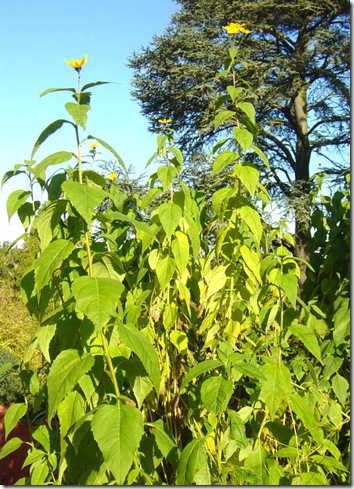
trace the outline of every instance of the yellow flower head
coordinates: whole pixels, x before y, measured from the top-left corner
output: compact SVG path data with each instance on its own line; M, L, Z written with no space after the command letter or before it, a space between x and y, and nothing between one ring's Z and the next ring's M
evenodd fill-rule
M222 28L226 30L228 34L233 35L235 35L239 33L249 34L252 32L251 31L245 28L245 23L230 23L226 26L222 26L224 27Z
M95 150L99 145L99 143L97 142L92 142L89 146L93 149Z
M171 123L172 121L172 119L170 118L167 119L165 118L161 119L159 119L158 122L165 125Z
M117 179L118 174L116 172L112 172L108 177L108 180L112 181L111 182L115 181L116 177Z
M87 61L87 55L86 55L81 59L74 59L74 57L71 61L67 60L64 60L66 64L67 64L72 67L79 73L82 67Z

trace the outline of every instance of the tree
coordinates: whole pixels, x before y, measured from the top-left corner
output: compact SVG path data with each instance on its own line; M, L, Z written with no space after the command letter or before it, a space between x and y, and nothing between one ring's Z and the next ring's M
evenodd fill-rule
M345 171L338 155L349 146L349 68L350 64L349 29L350 25L349 0L328 0L280 2L276 0L177 0L180 10L175 14L163 35L154 37L151 44L131 56L129 64L134 71L133 84L133 96L141 103L142 113L149 119L151 131L157 131L160 117L170 117L181 145L192 150L198 147L208 148L215 137L223 128L214 131L215 102L230 81L224 78L214 79L232 41L222 27L231 22L244 23L251 33L238 37L247 65L240 65L238 72L250 88L244 97L255 103L259 127L258 143L266 153L271 163L270 171L263 168L265 177L273 191L287 198L295 212L296 256L308 258L306 250L309 225L310 159L315 152L331 164L327 172L336 175ZM306 278L304 267L301 282Z

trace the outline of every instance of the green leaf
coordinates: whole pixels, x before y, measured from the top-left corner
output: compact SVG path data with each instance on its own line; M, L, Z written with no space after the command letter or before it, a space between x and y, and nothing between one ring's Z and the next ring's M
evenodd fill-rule
M289 397L291 404L293 410L297 416L303 423L312 435L317 444L321 444L323 440L323 434L322 430L318 426L318 421L316 420L314 406L311 406L312 402L314 402L307 397L303 397L295 393L289 395Z
M131 387L135 397L138 403L139 408L143 407L143 403L146 398L154 388L154 386L143 365L139 358L130 358L127 362L126 374Z
M205 445L205 438L200 439L193 439L183 450L180 458L177 472L176 485L211 485L211 482L208 464L208 457Z
M102 405L94 414L91 425L91 430L106 463L115 478L115 483L122 486L132 464L143 433L143 422L142 415L137 409L130 405L124 405L119 402L115 405Z
M54 272L60 267L65 259L68 258L75 246L71 241L67 241L62 239L58 239L49 244L39 257L34 263L35 277L35 292L40 293L45 285L49 284L53 277Z
M222 124L227 120L235 116L236 115L234 111L226 110L222 110L224 111L220 111L216 116L214 122L214 130L215 130Z
M172 234L178 226L180 218L182 217L182 211L180 207L172 202L169 201L162 204L158 209L158 214L162 225L169 240Z
M37 461L39 462L32 465L31 476L30 481L31 485L38 486L40 486L45 485L46 479L49 473L49 469L48 464L46 459L44 459Z
M239 159L239 155L236 153L228 150L224 150L226 151L222 151L219 155L217 155L214 161L213 166L212 174L213 176L224 169L226 167L233 163L237 160Z
M185 353L188 349L188 338L185 332L177 330L172 330L170 333L170 339L171 343L175 346L180 353Z
M247 269L246 272L251 279L257 284L262 284L262 280L260 274L260 267L261 267L259 255L253 250L244 244L239 248Z
M40 97L44 96L49 93L60 91L69 91L73 93L76 93L76 90L73 88L49 88L40 93Z
M48 324L50 325L41 326L37 329L36 334L41 351L45 358L50 364L51 361L51 357L49 351L50 343L55 334L57 326L56 324Z
M269 162L267 157L263 151L259 148L253 144L251 144L250 147L261 159L265 164L268 167L266 168L270 168Z
M6 207L7 205L7 212L8 218L10 221L10 219L13 215L28 199L31 195L31 191L20 190L16 190L10 194L7 200Z
M73 153L65 151L60 151L50 155L45 158L39 163L33 167L32 167L31 171L34 179L38 177L47 167L60 164L70 160L75 156Z
M198 377L204 373L216 368L221 367L223 367L223 363L218 360L214 360L210 359L212 360L206 360L199 363L195 365L184 375L181 386L181 392L189 382Z
M236 100L236 99L240 94L243 90L243 88L241 87L235 87L230 85L230 86L227 87L227 90L233 102Z
M34 226L38 233L40 240L40 244L41 250L44 250L49 244L53 237L53 231L55 227L59 222L61 215L65 212L67 204L65 200L58 200L43 206L36 217Z
M77 303L77 308L84 314L94 323L96 331L99 331L102 327L106 325L110 318L114 315L116 304L124 288L123 284L117 280L109 278L84 276L76 278L72 285L72 291Z
M157 174L160 181L163 187L164 191L168 189L172 182L173 178L177 172L177 171L176 167L172 166L162 165L164 166L160 166L157 170Z
M86 138L89 139L93 139L96 141L105 148L112 153L113 156L115 157L122 168L127 179L129 180L129 176L124 163L121 157L120 156L108 143L101 139L91 135L90 135Z
M101 85L106 84L115 83L115 82L97 81L96 82L92 82L84 85L81 89L82 93L83 92L88 89L92 87Z
M253 135L247 129L243 128L234 128L232 132L236 140L239 144L245 153L246 153L253 141Z
M233 383L231 379L226 379L220 376L214 376L203 381L201 388L201 399L204 405L208 411L213 413L217 415L225 411L230 400L233 392Z
M172 242L172 250L177 267L181 275L183 274L187 266L189 258L189 243L188 238L185 234L180 231L175 231L175 237Z
M91 187L86 184L84 184L70 180L66 180L62 185L62 189L66 194L68 199L78 212L84 219L85 219L89 226L94 218L94 210L109 194L103 190L97 187Z
M238 106L249 118L252 122L255 122L255 109L252 103L248 102L240 102L239 101Z
M46 127L39 136L32 150L31 156L31 160L32 159L39 148L46 139L53 134L59 129L66 123L70 124L74 126L72 122L67 120L61 119L60 119L53 122Z
M90 110L90 106L89 105L79 104L73 102L69 102L65 104L65 107L68 112L73 119L75 123L79 126L84 130L86 129L86 125L88 117L88 111Z
M313 356L321 363L322 363L321 351L316 337L314 333L306 326L300 324L296 324L289 327L289 332L296 336L304 345Z
M159 360L156 352L153 346L147 337L139 330L133 326L120 324L118 327L118 331L121 338L128 347L138 356L150 378L152 381L157 394L159 394L160 384L160 373Z
M27 407L26 404L22 403L13 403L15 404L11 404L6 412L4 419L5 433L5 440L16 425L19 420L25 415L27 411Z
M175 261L169 256L164 257L164 258L157 262L156 269L156 273L161 289L164 289L170 282L175 271Z
M333 390L341 405L344 406L349 393L349 384L347 380L339 374L337 372L332 379L331 381Z
M19 438L18 437L14 437L9 440L4 444L0 453L0 460L4 459L6 457L10 454L17 450L24 442Z
M70 392L62 401L59 405L57 410L58 412L60 431L61 438L64 438L71 426L72 426L81 418L85 415L85 402L82 396L78 391L75 390Z
M94 363L94 357L90 354L81 354L76 350L68 349L61 352L54 361L47 377L48 399L48 419L50 422L60 403L69 392L72 391L75 386L83 375L91 369Z
M229 359L229 360L233 368L238 371L244 374L244 375L254 379L261 379L265 380L266 379L264 375L259 368L254 365L245 363L240 363L238 357L236 361L232 361L232 355Z
M152 432L153 432L157 445L162 454L171 464L175 471L177 468L178 460L177 445L168 429L166 427L161 419L154 422L148 423L148 427L149 426L153 428Z
M259 182L259 171L253 164L249 163L238 164L234 165L234 172L241 182L247 189L251 196L254 196L256 190Z
M282 410L286 407L286 400L291 390L291 375L288 369L285 365L277 363L268 363L260 369L265 378L260 380L261 386L261 390L258 399L263 400L269 411L271 418L274 418L275 414L278 413L282 414Z
M112 211L110 210L105 213L112 221L115 220L119 220L119 221L131 223L136 229L145 233L151 237L155 238L155 234L154 232L146 222L139 221L133 218L118 211Z
M291 273L282 273L280 270L276 275L275 283L283 290L294 308L296 307L297 296L298 290L298 280L297 276Z
M211 296L215 294L219 291L225 286L227 278L226 273L227 266L218 265L209 273L204 277L208 285L206 296L207 301Z
M261 220L259 215L257 211L250 206L242 205L239 210L241 219L246 223L253 235L255 240L256 244L259 245L262 237L263 232L263 228Z

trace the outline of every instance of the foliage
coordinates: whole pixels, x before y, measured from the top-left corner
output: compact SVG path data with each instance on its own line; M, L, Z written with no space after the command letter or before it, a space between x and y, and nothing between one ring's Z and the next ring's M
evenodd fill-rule
M285 197L285 207L293 209L296 223L296 256L308 259L307 247L309 222L310 160L314 154L329 160L333 174L340 172L342 167L331 154L348 153L350 112L349 93L350 46L350 6L348 0L328 0L280 2L273 0L252 1L248 0L178 0L179 9L174 15L163 35L154 37L150 45L131 56L129 63L134 72L134 85L133 96L139 101L143 114L149 119L151 131L159 131L158 119L165 114L172 119L171 127L176 131L180 145L194 149L203 147L209 153L211 142L225 134L225 125L214 125L214 118L220 108L234 112L241 118L252 102L256 110L258 126L254 136L270 161L270 167L264 166L258 158L252 158L262 172L262 181L273 196ZM242 53L236 72L222 69L220 60L224 59L230 47L237 44ZM226 95L224 106L220 107L220 96L237 76L240 80L237 108ZM227 35L225 27L230 21L245 24L247 28L233 36ZM230 127L234 127L234 120L228 116L226 123ZM193 172L196 166L195 162L188 160ZM305 268L302 267L301 284L305 278ZM220 76L215 79L215 73L221 70Z
M3 243L0 249L0 344L13 352L17 358L21 358L24 353L31 336L34 332L36 328L36 323L29 313L21 298L21 278L28 265L32 263L36 255L38 246L36 239L27 237L21 247L13 247L9 249L9 243Z
M14 368L18 361L15 355L9 350L5 348L0 348L0 404L5 405L9 404L12 402L22 402L24 399L22 386L20 377Z
M157 136L158 169L149 177L150 190L143 196L111 183L115 178L97 173L83 155L89 141L96 140L118 160L126 177L126 169L118 154L106 141L85 135L90 98L88 89L103 82L80 85L80 67L78 71L78 90L70 88L77 105L66 106L72 119L56 121L45 129L36 142L32 158L5 175L5 181L21 171L28 176L31 188L9 195L9 214L26 210L25 228L38 240L40 252L26 270L21 283L24 302L40 323L24 357L22 375L32 395L46 403L48 424L34 428L25 465L30 465L29 479L20 481L27 484L88 485L122 484L232 485L329 484L348 483L349 460L337 447L347 436L349 415L348 383L340 367L341 348L347 336L340 337L341 323L329 322L314 298L305 304L298 295L299 262L284 245L272 252L270 246L279 230L268 230L259 211L270 199L259 179L259 170L248 160L248 153L256 152L268 167L267 157L253 143L254 113L249 109L232 131L236 151L214 147L213 173L233 184L193 192L182 180L183 156L168 130ZM56 152L38 163L33 158L39 146L64 124L72 124L78 153ZM44 387L26 367L36 345L40 348L49 370ZM7 434L26 410L26 404L16 403L4 420ZM49 196L46 203L31 202L31 189L37 184ZM23 442L17 438L7 441L0 458L15 450ZM229 86L230 102L237 104L236 85ZM50 165L61 165L53 174L48 173ZM93 163L96 148L87 151ZM232 173L222 172L232 161ZM58 427L50 428L52 419L58 419Z

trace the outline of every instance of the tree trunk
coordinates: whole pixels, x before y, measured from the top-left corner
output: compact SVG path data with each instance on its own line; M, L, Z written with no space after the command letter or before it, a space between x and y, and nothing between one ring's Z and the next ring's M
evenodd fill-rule
M294 100L294 110L297 136L296 149L295 184L293 194L293 202L295 213L295 256L306 260L310 259L307 251L308 235L310 220L310 208L309 195L310 191L309 170L311 151L308 134L308 127L306 102L307 98L307 88L303 83ZM307 268L305 263L299 262L300 272L299 286L301 291L306 278L306 270Z

